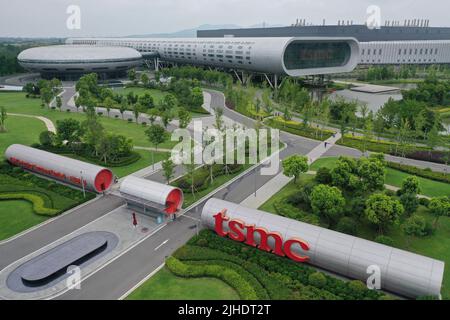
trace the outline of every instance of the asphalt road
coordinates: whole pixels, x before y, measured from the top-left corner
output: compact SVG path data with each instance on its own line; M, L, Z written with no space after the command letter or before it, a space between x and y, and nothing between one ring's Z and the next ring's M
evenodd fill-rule
M0 244L0 270L21 258L53 242L93 221L124 204L124 200L119 197L111 195L107 195L101 197L94 201L86 205L60 216L44 225L25 234L13 240Z

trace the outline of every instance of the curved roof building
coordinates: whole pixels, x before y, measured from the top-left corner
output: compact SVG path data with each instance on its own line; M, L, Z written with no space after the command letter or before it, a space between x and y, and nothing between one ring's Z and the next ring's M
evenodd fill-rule
M359 60L359 44L354 38L330 38L310 37L306 38L288 37L272 38L140 38L93 38L67 39L66 44L97 46L95 47L112 46L135 48L145 56L156 57L163 61L175 63L181 63L207 66L269 74L296 76L314 75L347 72L355 68Z
M94 72L103 75L107 75L122 74L129 69L138 66L142 63L142 55L137 51L131 48L121 47L99 47L71 45L58 45L56 46L36 47L22 51L18 56L18 61L21 66L28 70L41 73L45 77L49 77L57 75L79 75Z

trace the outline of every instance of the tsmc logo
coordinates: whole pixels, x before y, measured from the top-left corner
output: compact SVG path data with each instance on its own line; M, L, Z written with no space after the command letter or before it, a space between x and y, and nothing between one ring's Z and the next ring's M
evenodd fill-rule
M225 209L213 216L215 220L215 232L222 237L228 237L233 240L244 243L250 246L256 247L261 250L268 252L272 252L279 256L286 256L294 261L303 263L308 261L310 257L299 255L293 251L293 247L296 245L305 251L309 251L309 247L308 243L301 239L297 238L291 238L285 242L279 232L269 232L267 229L253 225L247 225L243 221L236 219L231 219L226 216L226 209ZM255 242L255 233L258 233L260 238L259 245ZM268 243L269 238L272 238L274 242L273 248L270 247ZM224 223L228 224L229 233L224 231Z

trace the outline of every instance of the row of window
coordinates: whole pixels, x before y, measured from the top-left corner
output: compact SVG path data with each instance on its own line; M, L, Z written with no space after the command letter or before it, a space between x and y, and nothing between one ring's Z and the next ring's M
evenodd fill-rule
M409 50L405 48L404 49L400 48L398 51L398 55L407 55L409 51L409 54L410 55L415 54L415 55L419 54L422 55L422 54L429 55L427 54L433 55L431 54L437 55L438 53L438 48L422 48L420 49L416 48L414 49L410 48ZM362 49L361 54L364 55L367 53L367 55L382 55L383 52L381 48L379 49L366 49Z

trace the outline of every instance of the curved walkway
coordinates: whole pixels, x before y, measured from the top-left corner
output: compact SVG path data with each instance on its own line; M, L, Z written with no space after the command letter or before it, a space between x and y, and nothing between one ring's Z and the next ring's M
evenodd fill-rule
M56 128L53 122L49 119L45 117L41 116L37 116L24 114L8 113L8 115L15 116L31 118L34 118L39 120L43 122L47 128L47 130L56 134Z

